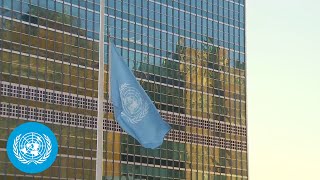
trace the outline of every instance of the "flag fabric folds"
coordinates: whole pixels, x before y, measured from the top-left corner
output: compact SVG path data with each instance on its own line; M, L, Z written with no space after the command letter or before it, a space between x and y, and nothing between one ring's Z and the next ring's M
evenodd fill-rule
M169 124L162 119L159 113L147 94L141 86L137 81L134 75L125 63L125 62L118 52L114 44L111 43L111 63L110 67L111 73L111 98L113 105L115 118L123 130L140 142L141 145L146 148L151 148L153 149L159 147L163 142L165 136L171 128Z

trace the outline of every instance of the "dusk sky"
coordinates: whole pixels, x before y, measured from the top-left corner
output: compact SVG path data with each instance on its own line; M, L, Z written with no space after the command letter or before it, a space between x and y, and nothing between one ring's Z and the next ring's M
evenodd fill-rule
M320 0L249 0L247 4L247 49L248 103L249 169L249 178L253 180L308 180L319 179L320 161L320 65Z

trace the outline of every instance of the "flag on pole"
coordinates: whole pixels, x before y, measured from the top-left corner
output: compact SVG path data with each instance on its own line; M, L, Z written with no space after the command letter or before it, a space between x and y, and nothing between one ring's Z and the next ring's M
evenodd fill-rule
M115 118L121 127L125 131L130 135L140 142L141 145L146 148L150 148L154 149L161 145L165 136L171 128L169 124L162 119L158 111L152 102L149 97L141 86L137 81L134 75L125 63L123 59L119 54L114 44L110 43L111 53L110 59L111 81L111 98L113 105Z

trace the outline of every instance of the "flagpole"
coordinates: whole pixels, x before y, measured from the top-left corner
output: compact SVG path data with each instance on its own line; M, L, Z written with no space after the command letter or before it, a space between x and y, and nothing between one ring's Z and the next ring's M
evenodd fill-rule
M103 113L104 93L104 28L105 23L104 19L105 5L105 0L100 0L100 24L99 45L99 64L98 85L98 94L97 125L97 139L96 160L96 180L102 180L103 172L103 119L104 111Z
M109 31L108 38L108 48L109 46L108 51L108 68L109 66L108 71L109 71L108 74L109 72L108 76L109 74L108 79L108 96L109 94L108 99L110 103L111 101L111 35Z

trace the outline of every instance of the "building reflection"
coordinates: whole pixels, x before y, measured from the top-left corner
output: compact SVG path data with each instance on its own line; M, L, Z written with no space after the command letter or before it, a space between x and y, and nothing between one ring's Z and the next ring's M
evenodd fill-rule
M219 23L208 16L213 12L197 8L196 13L203 12L196 16L188 11L195 8L195 1L181 2L176 1L156 2L144 1L106 1L106 27L114 38L116 44L140 83L154 102L161 115L173 128L166 138L162 146L156 150L144 149L132 138L125 133L114 120L112 107L108 101L108 81L105 86L104 153L104 179L233 179L248 179L247 162L245 58L242 21L239 19L244 7L243 3L228 2L228 7L235 7L229 12L238 13L238 19L219 19ZM9 178L95 179L96 132L98 60L99 10L98 1L55 1L51 0L41 1L27 1L14 0L0 2L0 86L0 179ZM59 155L56 162L47 170L37 175L28 175L17 171L8 160L5 150L6 140L10 132L18 125L27 121L39 121L49 126L56 135L59 143ZM209 8L227 6L202 2ZM105 67L105 79L108 79L108 63ZM109 45L105 42L106 50Z

